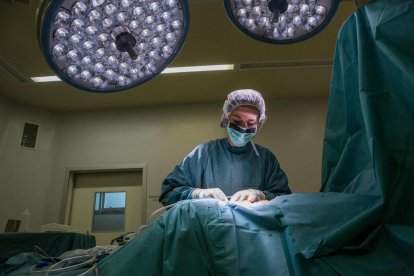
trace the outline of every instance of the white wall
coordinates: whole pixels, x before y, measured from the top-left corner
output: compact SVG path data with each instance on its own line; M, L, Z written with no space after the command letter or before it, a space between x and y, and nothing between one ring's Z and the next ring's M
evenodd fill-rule
M55 150L55 134L57 130L57 121L53 113L34 108L21 105L8 100L0 96L0 211L0 232L4 229L8 219L21 219L21 214L25 208L29 208L31 213L31 225L30 230L38 229L42 221L46 219L45 214L46 203L48 200L47 193L51 183L51 175ZM22 148L20 145L23 127L25 122L39 124L38 136L35 149Z
M38 229L38 225L51 222L58 222L61 215L65 184L64 182L66 169L72 167L83 167L143 163L147 163L147 217L160 206L155 198L159 195L161 183L165 177L182 158L197 144L213 139L224 137L225 131L219 127L222 103L139 108L119 110L59 113L54 114L17 105L9 106L0 97L0 137L9 141L1 149L0 163L7 162L6 155L13 160L13 170L8 171L1 169L1 193L0 198L2 210L8 205L9 197L3 195L3 189L12 190L12 199L20 198L20 203L13 203L14 212L8 211L0 216L1 223L10 216L20 214L29 202L39 202L43 204L43 214L35 218L34 230ZM261 132L256 137L255 142L271 149L276 155L289 178L293 192L318 191L320 184L320 178L323 132L325 121L327 98L304 98L302 99L283 99L267 102L267 106L269 118ZM18 130L19 122L27 118L31 120L36 119L41 126L39 133L40 152L19 149L11 144L15 136L21 135ZM28 155L34 155L40 162L35 165L28 162ZM29 194L23 192L30 183L33 193ZM5 135L12 126L14 135ZM53 162L53 175L50 181L50 169ZM35 172L41 176L32 180ZM46 150L46 143L51 146ZM56 142L55 151L52 146Z
M256 142L269 148L275 153L287 175L289 179L289 184L293 192L312 192L319 191L321 183L321 170L323 138L326 118L327 98L305 98L303 99L283 99L272 102L268 104L268 119L260 134L257 135Z

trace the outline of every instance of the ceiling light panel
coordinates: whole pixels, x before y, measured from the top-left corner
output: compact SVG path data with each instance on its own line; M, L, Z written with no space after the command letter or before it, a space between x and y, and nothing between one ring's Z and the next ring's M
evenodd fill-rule
M161 74L178 73L196 72L217 71L233 70L235 65L231 64L224 64L222 65L211 65L197 66L177 67L166 68Z

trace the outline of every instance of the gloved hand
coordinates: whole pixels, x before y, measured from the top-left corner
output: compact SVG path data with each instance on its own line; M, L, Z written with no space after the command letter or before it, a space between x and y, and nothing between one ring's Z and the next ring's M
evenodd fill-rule
M191 195L193 199L210 198L215 198L223 201L227 201L228 200L226 196L221 189L217 188L212 188L208 189L194 189Z
M231 202L238 201L242 201L257 202L257 201L266 199L266 198L263 192L258 190L253 189L249 189L247 190L242 190L237 192L232 196L230 200Z

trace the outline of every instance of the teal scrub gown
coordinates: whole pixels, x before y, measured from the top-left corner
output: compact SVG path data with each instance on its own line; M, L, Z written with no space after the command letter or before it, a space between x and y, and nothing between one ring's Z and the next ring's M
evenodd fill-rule
M226 138L223 138L199 145L189 154L184 159L167 177L162 184L160 202L165 205L173 204L181 200L190 199L192 191L197 188L220 188L227 196L231 196L238 191L246 189L255 189L263 191L267 199L272 199L279 195L291 193L288 183L287 176L281 168L277 159L273 153L266 148L256 145L258 156L250 142L245 147L231 147Z

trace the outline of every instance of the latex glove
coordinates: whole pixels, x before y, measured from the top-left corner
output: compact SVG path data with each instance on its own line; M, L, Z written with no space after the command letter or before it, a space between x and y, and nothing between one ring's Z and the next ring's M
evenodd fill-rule
M247 189L249 190L242 190L237 192L232 196L230 200L231 202L240 201L244 201L255 202L266 199L266 198L263 192L259 190L251 189Z
M215 198L224 201L228 201L227 197L226 196L221 189L217 188L212 188L208 189L194 189L191 195L193 199L210 198Z

